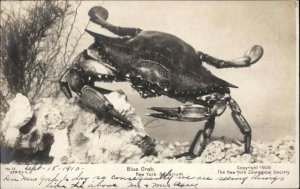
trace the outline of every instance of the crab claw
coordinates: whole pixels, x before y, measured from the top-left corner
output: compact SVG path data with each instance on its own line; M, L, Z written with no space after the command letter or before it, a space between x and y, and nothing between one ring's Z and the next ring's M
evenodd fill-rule
M153 113L147 115L150 116L157 118L172 120L181 121L193 122L197 121L201 121L209 118L210 116L209 112L209 108L199 105L184 105L182 106L173 108L157 107L151 107L147 108L156 111L161 113Z
M119 123L126 129L131 129L134 127L133 126L130 121L126 119L123 115L119 113L107 99L104 95L99 92L91 87L86 85L82 89L79 96L80 100L95 111L102 114L105 113L111 116L113 119L114 120Z

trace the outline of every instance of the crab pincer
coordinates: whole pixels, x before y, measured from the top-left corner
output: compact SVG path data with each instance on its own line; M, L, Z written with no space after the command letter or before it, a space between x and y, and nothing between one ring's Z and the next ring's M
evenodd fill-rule
M205 107L201 105L197 105L193 104L194 105L185 105L178 107L171 108L159 107L151 107L147 108L156 111L161 113L153 113L147 115L149 116L165 119L179 121L184 121L188 122L201 121L206 119L209 118L210 114L209 113L209 108Z
M79 96L80 100L86 104L88 106L98 113L105 113L111 116L115 121L119 123L126 129L131 129L134 127L133 126L130 121L125 118L121 113L119 113L107 99L103 94L98 92L98 91L91 87L86 85L82 89Z

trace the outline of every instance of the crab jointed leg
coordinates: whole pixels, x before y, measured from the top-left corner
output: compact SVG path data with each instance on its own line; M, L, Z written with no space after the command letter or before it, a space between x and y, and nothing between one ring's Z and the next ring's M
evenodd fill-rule
M204 130L199 130L194 139L190 147L189 151L187 155L191 156L192 157L200 156L203 151L205 148L207 140L208 139L210 138L214 128L215 124L215 116L211 116L206 122L204 128ZM182 155L180 155L176 157L180 157Z
M229 105L232 111L232 117L235 122L239 128L241 132L244 136L245 149L245 153L249 153L250 152L251 136L251 130L250 126L247 122L246 120L241 113L241 110L237 103L231 98L230 102L229 100Z

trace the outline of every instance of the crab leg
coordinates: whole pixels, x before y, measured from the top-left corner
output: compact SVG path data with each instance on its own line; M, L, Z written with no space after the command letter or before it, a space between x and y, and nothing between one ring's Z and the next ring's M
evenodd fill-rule
M88 14L90 16L90 20L95 23L115 34L121 36L134 36L138 34L142 30L138 28L132 28L115 26L107 22L106 20L108 17L108 11L104 8L100 6L96 6L92 8L91 8Z
M209 55L203 53L199 51L198 53L200 57L200 61L202 62L203 61L217 68L232 68L245 67L249 67L250 65L255 63L262 57L263 53L263 49L261 46L257 45L255 45L246 52L243 57L239 58L229 61L221 60L213 57Z
M190 158L194 158L201 155L202 153L205 148L207 140L210 138L214 128L215 124L215 116L211 116L206 122L203 131L202 129L198 131L189 149L189 151L175 156L176 158L180 158L184 156L188 156Z
M249 125L246 120L241 113L241 110L236 102L231 98L230 102L229 100L229 105L232 111L232 117L234 121L237 125L239 128L241 132L244 136L245 149L245 153L249 153L250 149L251 141L251 129Z

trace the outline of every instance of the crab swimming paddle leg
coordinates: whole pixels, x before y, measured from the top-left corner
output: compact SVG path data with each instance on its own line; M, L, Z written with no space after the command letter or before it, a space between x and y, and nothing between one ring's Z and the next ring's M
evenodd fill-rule
M115 34L121 36L134 36L138 34L142 30L138 28L134 28L124 27L115 26L106 21L108 17L108 11L104 8L100 6L95 6L89 10L88 15L90 16L90 20L95 23L106 29Z

